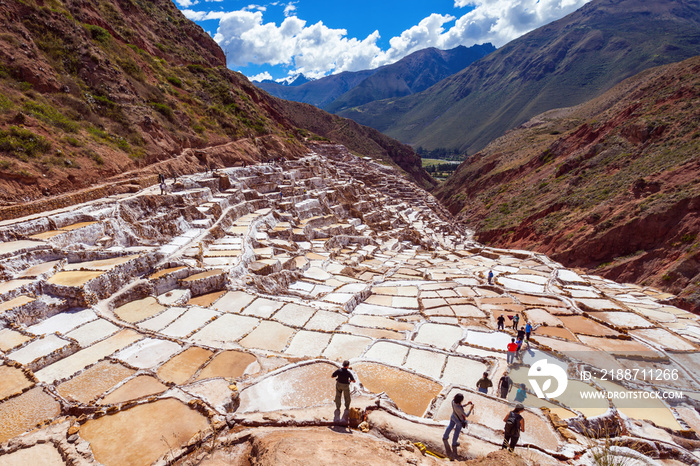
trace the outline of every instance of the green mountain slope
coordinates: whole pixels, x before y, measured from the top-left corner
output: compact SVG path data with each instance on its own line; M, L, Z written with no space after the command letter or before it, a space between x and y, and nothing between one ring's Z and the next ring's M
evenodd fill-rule
M579 104L601 94L622 80L650 67L682 60L700 53L700 1L662 0L652 2L640 0L594 0L572 14L515 40L456 74L438 83L424 92L401 98L379 101L343 111L338 114L379 130L406 143L430 149L443 147L473 153L506 131L549 109Z

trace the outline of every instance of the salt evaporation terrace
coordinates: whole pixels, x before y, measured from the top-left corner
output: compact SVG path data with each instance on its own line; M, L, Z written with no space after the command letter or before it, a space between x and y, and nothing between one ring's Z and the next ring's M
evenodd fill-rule
M500 448L504 416L513 406L514 389L506 400L476 392L475 382L486 370L495 384L505 371L518 383L527 381L528 366L541 356L568 369L571 386L581 390L684 390L685 398L651 402L648 409L619 409L605 399L580 408L572 398L539 400L528 386L526 432L520 440L538 464L589 464L590 435L581 435L588 428L617 425L622 445L644 445L648 457L629 464L696 464L699 460L699 317L664 303L672 296L647 288L619 283L570 271L541 254L483 247L455 225L431 196L381 164L352 156L340 146L320 146L302 159L181 177L162 196L153 188L0 224L0 420L0 464L28 464L40 458L46 464L162 464L198 451L198 446L216 432L221 444L236 444L247 430L281 426L334 424L334 383L329 374L348 358L361 384L355 387L353 405L364 409L373 435L377 425L403 425L402 435L439 452L453 394L459 391L478 406L462 445L466 453L486 453ZM582 382L576 374L592 369L653 368L678 370L678 380L612 384L595 377ZM541 324L519 364L507 366L505 347L514 333L508 320L506 332L496 332L496 318L503 313ZM489 269L496 273L493 285L486 280Z

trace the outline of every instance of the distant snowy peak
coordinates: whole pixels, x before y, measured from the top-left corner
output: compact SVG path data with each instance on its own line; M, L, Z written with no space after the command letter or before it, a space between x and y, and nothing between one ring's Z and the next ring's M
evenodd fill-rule
M255 83L270 83L277 84L285 86L299 86L313 80L306 78L302 73L297 75L291 76L277 80L267 79L260 81L252 81Z

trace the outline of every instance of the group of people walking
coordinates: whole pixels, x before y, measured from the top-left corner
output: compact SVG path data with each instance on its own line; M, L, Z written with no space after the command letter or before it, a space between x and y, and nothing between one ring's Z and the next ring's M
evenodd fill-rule
M520 433L525 431L525 421L521 414L524 410L522 402L527 398L525 384L521 383L513 400L517 403L514 409L507 414L504 419L504 440L501 448L507 448L512 451L519 440ZM474 411L475 407L473 402L469 401L463 406L464 398L463 393L457 393L451 403L452 411L448 425L442 437L444 442L449 442L450 434L454 431L451 444L454 452L459 445L459 437L461 431L467 427L467 419ZM338 412L344 400L346 412L350 408L351 396L350 386L355 380L350 368L350 364L347 360L342 363L342 368L336 370L332 373L331 377L336 379L335 403ZM508 375L504 374L499 381L497 388L500 397L506 399L514 384ZM476 388L480 393L487 394L493 384L489 377L488 372L484 372L482 377L476 382Z

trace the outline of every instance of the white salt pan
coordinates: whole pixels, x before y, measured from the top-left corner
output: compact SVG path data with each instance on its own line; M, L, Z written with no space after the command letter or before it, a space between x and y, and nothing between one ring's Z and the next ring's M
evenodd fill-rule
M353 315L366 315L389 316L401 316L411 314L415 314L416 310L405 309L374 305L372 304L362 303L355 307L353 311Z
M344 315L334 312L318 310L305 326L306 329L315 330L332 331L348 320Z
M409 347L385 341L379 341L374 343L370 349L365 353L364 358L380 362L394 366L401 366L404 362L405 358L409 351Z
M343 334L336 334L332 336L330 343L324 351L322 355L328 359L340 361L359 357L364 351L366 347L373 341L369 338Z
M185 312L187 308L181 307L171 307L159 314L136 325L146 330L158 331L167 326Z
M283 306L279 311L274 314L274 319L285 324L296 327L303 327L316 311L315 309L310 307L289 303Z
M23 347L9 354L8 358L23 364L27 364L56 350L69 345L69 342L53 334L49 334L43 338L32 341Z
M435 379L439 379L445 362L446 356L440 353L412 348L409 352L404 367L424 375L431 377Z
M505 350L512 337L509 334L500 332L493 332L491 333L468 330L466 337L466 342L470 344L487 348L491 348Z
M284 352L288 354L299 357L319 357L328 344L332 335L328 333L324 333L301 330L294 335L289 346Z
M230 314L225 314L214 321L208 324L189 338L190 341L197 342L207 345L217 347L228 348L232 346L231 344L237 341L255 328L258 324L259 320L255 318Z
M91 345L91 344L117 332L121 328L104 319L98 319L83 325L68 333L66 336L73 338L83 347Z
M461 385L470 388L476 388L476 382L482 377L483 372L488 371L488 366L480 362L461 357L449 356L441 380L444 384L450 384Z
M46 367L35 373L36 377L42 382L47 383L51 383L56 380L69 377L89 365L94 363L141 338L142 335L130 329L126 329L115 335L77 352Z
M191 297L191 293L189 289L174 289L158 296L156 298L159 303L165 306L171 306L179 304L183 304L187 302Z
M29 331L37 335L54 332L66 333L85 323L96 319L97 317L94 311L90 309L86 309L76 312L65 312L57 314L49 318L38 324L32 326L28 328Z
M527 274L513 274L515 275L510 275L506 278L510 278L516 280L534 283L544 285L548 282L548 277L539 275Z
M188 335L202 326L211 319L221 314L210 309L198 307L192 307L173 322L162 330L161 333L169 336L182 338Z
M543 285L517 280L512 279L508 277L498 277L497 282L504 286L513 290L520 291L528 293L544 293L545 289Z
M238 313L253 301L255 300L256 296L240 291L232 291L227 293L223 296L215 303L214 308L220 311L227 312Z
M115 357L135 367L144 369L156 366L164 362L181 349L180 345L171 341L165 340L146 338L116 353Z
M427 344L444 349L448 349L462 339L463 331L461 327L449 325L427 323L422 325L419 329L415 339L415 342Z

